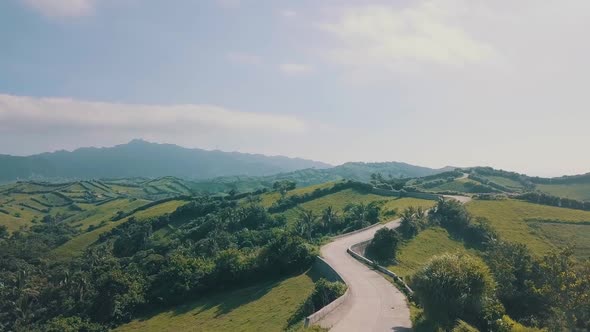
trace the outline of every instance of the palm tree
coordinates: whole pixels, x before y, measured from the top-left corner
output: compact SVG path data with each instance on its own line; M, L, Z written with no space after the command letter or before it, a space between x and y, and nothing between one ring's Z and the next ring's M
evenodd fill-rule
M329 233L332 233L332 229L333 225L337 222L338 218L338 214L334 210L332 206L329 206L323 210L322 218L323 226L328 229Z
M298 224L300 233L302 236L306 236L311 242L312 233L314 225L316 222L318 217L314 215L313 211L301 209L299 212L299 217Z

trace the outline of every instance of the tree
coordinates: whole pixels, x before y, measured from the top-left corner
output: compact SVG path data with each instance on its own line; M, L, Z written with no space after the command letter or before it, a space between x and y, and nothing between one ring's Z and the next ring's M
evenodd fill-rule
M313 230L316 224L318 218L312 210L306 210L302 209L299 211L298 226L299 234L304 237L311 241L312 235Z
M463 231L471 221L472 217L462 204L458 201L454 199L440 199L436 206L430 214L430 218L432 223L440 225L452 231Z
M400 241L400 238L398 232L394 230L386 228L381 228L376 232L374 237L371 241L367 247L366 252L368 257L378 262L383 263L387 263L395 259L396 254L396 250Z
M322 220L324 229L327 229L330 234L333 232L333 226L337 223L339 218L337 212L331 207L333 206L329 206L323 210L322 215Z
M533 269L535 264L532 254L524 244L516 244L501 241L493 244L486 252L485 259L497 283L497 295L499 299L505 306L508 314L513 318L519 320L535 316L540 316L548 311L547 304L537 292L535 292L532 281L535 277L535 273Z
M408 207L403 211L401 219L400 230L401 234L406 238L411 238L417 235L421 231L427 227L428 222L426 216L426 211L421 207L416 208L412 207Z
M446 254L435 257L412 278L411 285L419 302L423 306L425 315L432 320L440 322L449 328L456 320L461 319L478 327L486 329L486 322L501 319L503 312L502 308L495 299L494 295L495 289L495 283L486 265L478 259L468 255Z
M296 183L293 181L288 180L285 180L281 181L277 181L273 183L273 189L281 194L281 199L285 197L287 192L296 188Z
M547 320L550 330L585 330L590 329L590 263L579 264L573 257L573 249L567 248L560 252L553 252L546 256L534 267L535 283L535 289L547 303L551 304L551 313Z
M7 228L8 227L4 225L0 225L0 239L5 239L9 237L9 233Z
M43 331L50 332L78 332L82 331L87 332L106 332L107 328L95 323L92 323L85 319L83 319L77 316L67 317L60 316L51 320L44 326Z
M349 224L351 224L351 228L355 228L356 229L366 227L379 221L380 207L377 203L373 202L367 205L363 203L354 204L350 204L346 206L344 210L346 215L346 219Z

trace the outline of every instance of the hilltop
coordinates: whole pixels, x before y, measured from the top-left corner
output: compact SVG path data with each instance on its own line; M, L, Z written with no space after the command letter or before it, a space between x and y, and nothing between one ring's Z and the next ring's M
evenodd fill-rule
M60 151L23 157L0 155L0 183L28 179L59 181L82 179L144 177L174 176L190 179L204 179L222 176L235 175L261 176L310 168L326 168L332 166L325 163L298 158L290 158L282 156L270 156L233 152L213 151L185 148L177 145L152 143L142 140L134 140L126 144L103 148L82 148L72 151Z

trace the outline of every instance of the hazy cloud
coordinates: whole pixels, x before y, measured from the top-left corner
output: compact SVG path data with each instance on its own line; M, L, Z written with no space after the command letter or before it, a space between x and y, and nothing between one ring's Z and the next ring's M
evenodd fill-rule
M0 94L0 132L34 132L39 129L48 130L54 130L66 128L70 130L101 130L117 131L134 130L148 132L172 132L177 134L181 132L189 133L203 127L209 130L226 131L238 130L243 131L261 131L297 134L305 131L305 123L295 117L229 110L222 107L211 105L147 105L123 104L83 101L59 98L39 98L16 96Z
M280 15L287 18L291 18L297 16L297 12L291 9L282 9L284 10L280 10L279 13Z
M29 7L39 12L45 16L52 17L76 17L85 16L93 13L95 9L96 0L20 0Z
M284 63L279 65L279 67L280 71L287 75L292 76L299 76L307 74L311 72L312 71L312 67L308 65L304 64L292 63Z
M484 42L473 38L467 31L452 23L452 12L446 7L438 6L433 2L410 2L408 7L382 6L367 6L351 7L341 11L337 17L320 25L321 29L333 37L333 44L325 52L331 61L338 64L357 67L370 66L393 70L405 69L413 63L428 63L449 66L459 66L486 61L494 57L495 53L494 49Z

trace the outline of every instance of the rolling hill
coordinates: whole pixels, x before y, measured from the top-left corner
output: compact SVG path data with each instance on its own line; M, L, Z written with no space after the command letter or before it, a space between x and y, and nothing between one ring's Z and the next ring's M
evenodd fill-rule
M8 182L18 180L36 179L57 181L64 180L110 178L175 176L190 179L204 179L222 176L235 175L261 176L310 168L325 168L331 165L309 160L279 156L273 156L183 148L177 145L152 143L141 140L134 140L129 143L106 148L81 148L70 152L60 151L23 157L0 155L0 182Z

